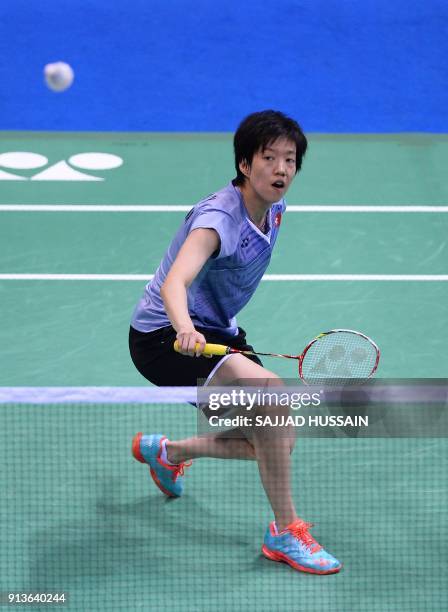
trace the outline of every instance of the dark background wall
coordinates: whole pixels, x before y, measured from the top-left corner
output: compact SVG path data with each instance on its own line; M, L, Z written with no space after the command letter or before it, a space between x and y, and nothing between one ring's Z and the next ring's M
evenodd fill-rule
M445 0L287 0L279 1L145 0L3 0L0 13L0 130L232 131L246 113L269 107L281 109L297 117L308 132L386 132L409 131L448 132L448 5ZM53 94L43 85L42 70L45 63L64 59L74 67L76 78L72 89L62 94Z

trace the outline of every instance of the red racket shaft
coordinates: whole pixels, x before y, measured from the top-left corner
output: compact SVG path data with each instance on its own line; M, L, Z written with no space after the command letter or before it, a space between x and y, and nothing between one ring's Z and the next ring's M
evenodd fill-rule
M300 359L303 357L300 355L291 355L283 354L267 353L252 351L247 351L236 349L226 345L206 343L204 350L202 354L205 355L218 356L238 353L248 355L256 355L276 357L292 359ZM177 339L174 344L174 350L180 353L179 346ZM199 344L196 344L195 350L199 350Z

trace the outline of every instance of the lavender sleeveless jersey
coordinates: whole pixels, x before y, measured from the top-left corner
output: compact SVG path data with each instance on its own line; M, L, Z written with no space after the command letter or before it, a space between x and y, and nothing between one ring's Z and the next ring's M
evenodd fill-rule
M274 203L268 211L266 233L261 232L250 220L240 192L233 184L229 183L225 188L209 196L194 206L177 232L151 282L147 284L143 295L134 311L131 324L138 331L149 332L171 324L166 314L160 294L160 289L183 243L190 232L198 228L210 228L215 230L220 238L220 251L208 260L187 291L189 313L194 325L216 330L234 336L237 332L236 315L249 301L260 281L270 261L271 254L277 238L282 215L286 208L284 200Z

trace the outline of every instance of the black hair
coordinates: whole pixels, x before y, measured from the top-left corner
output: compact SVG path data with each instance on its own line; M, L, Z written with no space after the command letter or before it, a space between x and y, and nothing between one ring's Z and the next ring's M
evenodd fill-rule
M254 154L263 150L279 138L285 138L295 143L296 147L296 173L300 170L303 157L307 149L307 140L301 128L297 122L279 111L266 110L253 113L246 117L240 124L234 136L235 165L237 176L233 181L233 185L243 185L246 178L239 168L240 163L244 161L251 166Z

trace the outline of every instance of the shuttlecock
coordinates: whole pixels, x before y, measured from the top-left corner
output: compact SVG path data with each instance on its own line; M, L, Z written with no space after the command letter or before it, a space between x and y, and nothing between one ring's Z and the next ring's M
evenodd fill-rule
M74 72L70 65L64 62L48 63L44 68L44 75L47 86L52 90L56 92L62 92L69 88L72 84L74 79Z

